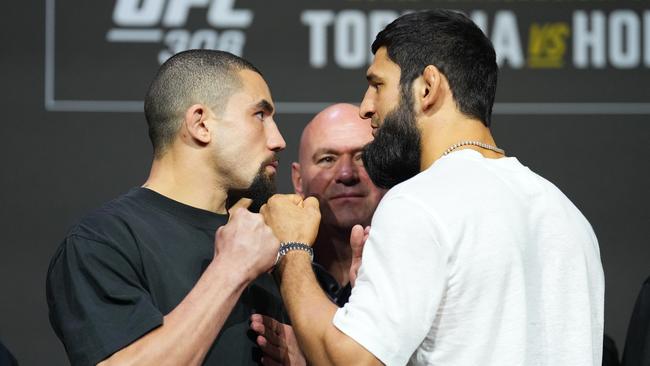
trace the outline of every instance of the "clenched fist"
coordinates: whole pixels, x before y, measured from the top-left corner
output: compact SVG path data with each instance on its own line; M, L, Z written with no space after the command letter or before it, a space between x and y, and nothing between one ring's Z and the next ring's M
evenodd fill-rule
M242 200L230 209L229 222L217 230L215 238L216 251L215 256L220 256L228 266L233 266L233 270L244 276L247 281L251 281L261 274L272 268L279 248L279 241L273 233L270 227L265 224L264 219L260 214L251 213L247 210L250 200Z
M264 218L266 224L270 227L277 238L282 242L300 242L311 246L315 241L320 223L320 213L318 200L313 197L309 197L303 200L300 196L291 194L285 195L276 194L270 198L266 204L260 209L260 213Z

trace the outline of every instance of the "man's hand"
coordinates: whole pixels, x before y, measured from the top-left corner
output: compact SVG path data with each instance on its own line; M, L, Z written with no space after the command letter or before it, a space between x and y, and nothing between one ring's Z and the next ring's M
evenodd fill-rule
M282 242L299 242L312 246L318 233L320 218L319 204L317 199L313 197L309 197L304 200L299 195L282 195L276 194L269 199L267 203L261 207L260 212L264 219L267 225L271 227L276 237Z
M249 212L247 208L252 200L242 199L229 210L230 215L228 223L217 230L215 240L216 244L215 258L219 257L225 265L232 265L235 270L246 276L247 280L251 281L264 272L272 269L279 247L279 241L274 235L270 227L265 224L262 215Z
M361 265L362 253L365 243L368 238L370 230L370 226L366 226L364 229L361 225L355 225L352 229L350 239L350 243L352 251L352 257L350 269L349 274L349 278L351 286L354 287L358 272Z
M262 360L262 364L266 366L274 366L278 365L291 366L306 366L306 361L303 354L298 345L295 335L291 326L281 323L270 317L259 314L253 314L251 317L251 323L250 328L258 334L256 341L264 354Z

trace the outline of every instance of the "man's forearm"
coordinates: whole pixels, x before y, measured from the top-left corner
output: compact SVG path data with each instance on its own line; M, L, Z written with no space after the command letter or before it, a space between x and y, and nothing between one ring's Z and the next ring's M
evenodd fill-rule
M237 268L230 268L229 263L220 263L217 257L208 267L194 287L177 307L164 317L163 325L150 332L133 343L117 352L98 365L110 365L200 365L233 308L236 302L249 282Z
M286 254L278 267L281 277L281 291L282 297L292 322L293 327L302 350L311 364L317 365L321 362L330 360L325 348L325 334L337 308L325 295L317 284L308 254L301 251L293 251Z
M288 252L281 262L278 269L281 280L281 293L301 348L310 363L314 365L382 365L373 355L351 338L337 329L332 321L338 308L326 296L320 287L313 272L308 254L301 251Z

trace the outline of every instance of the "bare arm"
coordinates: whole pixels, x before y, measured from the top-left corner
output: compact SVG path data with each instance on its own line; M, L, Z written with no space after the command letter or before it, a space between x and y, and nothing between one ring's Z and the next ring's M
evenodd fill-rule
M335 313L338 308L328 299L318 284L312 269L310 259L307 253L302 251L291 251L283 258L276 269L281 281L281 293L289 314L300 345L311 365L378 365L382 364L375 356L351 338L337 329L332 322ZM261 211L268 225L272 227L277 237L283 242L298 241L312 246L317 234L320 216L316 217L309 211L318 210L318 201L310 197L303 202L294 196L274 196Z
M279 243L260 215L251 213L242 208L234 211L228 224L217 230L215 257L194 287L177 307L165 316L162 325L111 356L98 365L109 365L200 365L244 289L260 274L272 267Z
M294 251L285 256L278 268L281 280L281 293L292 321L293 327L302 349L310 363L317 365L383 365L376 357L351 338L337 329L332 322L338 307L329 300L320 288L311 268L311 263L307 254L300 251Z

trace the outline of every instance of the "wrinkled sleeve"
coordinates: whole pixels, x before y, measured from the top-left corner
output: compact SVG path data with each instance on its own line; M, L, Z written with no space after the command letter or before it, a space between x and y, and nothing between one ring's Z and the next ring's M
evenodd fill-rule
M50 263L46 283L46 289L50 321L55 331L64 344L72 365L95 365L162 324L163 316L155 306L136 268L138 259L112 245L78 236L70 235L61 246Z
M446 288L448 251L438 243L439 232L433 215L417 201L409 197L390 195L390 192L381 202L373 218L371 231L363 251L362 264L348 303L336 312L333 322L337 328L360 344L386 365L405 365L426 336L433 324L439 304Z

